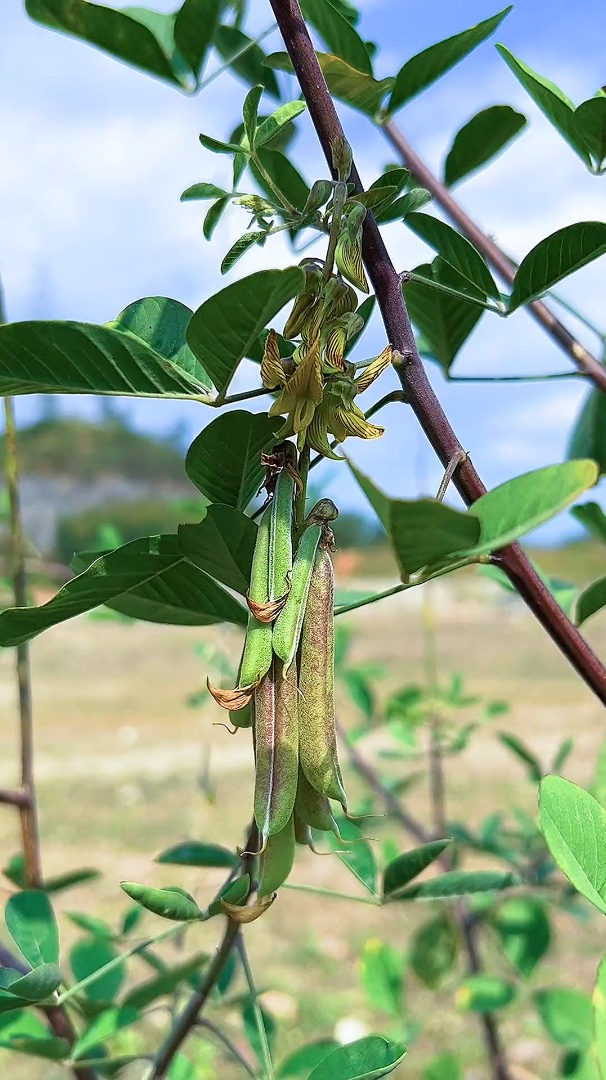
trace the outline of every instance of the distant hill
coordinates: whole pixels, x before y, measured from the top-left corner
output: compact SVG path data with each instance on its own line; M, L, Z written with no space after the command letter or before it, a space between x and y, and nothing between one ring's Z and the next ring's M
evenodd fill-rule
M182 453L167 441L133 431L119 418L97 423L73 418L43 419L33 425L19 430L18 439L21 472L25 475L68 476L82 480L89 480L103 476L114 475L133 480L164 480L186 484ZM4 434L0 438L0 469L4 469L6 449Z
M102 423L70 418L48 418L18 431L18 439L24 524L26 533L37 549L47 555L57 555L57 543L61 522L81 516L90 510L95 521L105 518L102 508L108 508L107 521L111 524L112 507L123 506L122 519L132 507L133 528L148 517L145 504L149 503L152 516L161 526L163 521L162 505L167 505L166 528L174 527L174 503L180 500L191 500L202 503L202 497L188 479L184 469L183 453L168 441L133 431L119 418L109 418ZM3 434L0 438L0 479L5 466L6 442ZM123 520L124 532L130 539L131 531ZM80 520L75 527L82 529Z

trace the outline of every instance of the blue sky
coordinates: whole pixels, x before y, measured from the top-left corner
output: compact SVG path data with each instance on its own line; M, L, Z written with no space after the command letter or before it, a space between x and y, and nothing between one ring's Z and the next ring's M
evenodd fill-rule
M223 280L217 270L222 255L246 226L245 212L235 209L226 218L227 228L208 245L200 233L205 204L179 204L181 190L198 180L229 181L229 159L210 154L198 144L199 131L225 138L237 120L244 89L226 74L193 99L82 44L31 23L19 2L3 5L0 53L0 264L10 319L65 318L105 322L142 295L167 295L195 307L229 280L260 268L292 264L293 255L281 240L249 255ZM597 4L570 5L556 0L547 9L536 0L523 0L503 23L495 37L397 116L411 142L433 167L440 169L455 132L481 107L508 102L528 116L531 126L492 167L457 188L459 200L504 247L519 258L544 236L569 222L605 218L604 178L592 177L532 104L493 47L499 40L538 71L555 80L576 103L592 95L603 80L603 45ZM508 385L446 384L433 364L429 373L459 436L489 487L528 469L562 460L571 422L586 391L580 381ZM377 74L393 74L414 52L495 13L486 0L469 0L456 6L441 0L413 6L398 0L362 0L362 33L379 43ZM523 311L506 321L486 315L459 355L454 374L479 375L567 370L567 360ZM407 496L434 490L441 472L412 415L400 405L384 411L387 433L379 442L347 444L355 461L391 493ZM162 432L183 421L192 436L215 415L199 404L129 401L127 407L136 426ZM369 184L393 157L381 136L362 115L338 106L364 180ZM562 292L598 323L606 320L603 311L604 260L584 269L565 283ZM389 249L398 268L414 267L429 252L400 222L384 229ZM327 174L307 117L303 115L294 157L309 181ZM344 466L325 464L323 480L344 508L364 503ZM362 356L380 351L386 340L378 318L365 336ZM257 33L271 23L269 4L255 0L252 25ZM95 415L94 399L65 399L63 410ZM542 532L544 540L575 532L565 516ZM24 398L17 407L22 423L34 417L38 402ZM598 346L591 334L566 315L566 320L591 349ZM249 387L254 373L244 365L233 389ZM268 52L282 47L277 32L264 43ZM157 0L155 7L169 12L175 5ZM390 389L391 372L380 389ZM207 74L219 63L213 56Z

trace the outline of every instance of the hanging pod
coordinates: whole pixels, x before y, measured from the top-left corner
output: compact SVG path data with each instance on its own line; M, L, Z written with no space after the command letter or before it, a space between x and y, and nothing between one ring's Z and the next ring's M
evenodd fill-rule
M296 664L284 678L281 661L274 656L269 670L255 690L254 699L255 769L254 813L263 849L270 838L284 828L292 814L296 797L298 774L298 696Z
M300 719L299 758L301 768L310 785L320 794L340 802L346 811L346 797L338 757L335 724L334 681L334 577L332 563L326 544L322 543L316 550L301 631L299 667Z
M299 766L299 773L295 805L295 816L304 826L321 831L332 832L342 840L337 823L332 813L329 799L310 784L303 770Z
M322 534L330 520L334 520L338 514L337 508L330 499L322 499L313 509L309 515L297 549L293 564L290 591L286 602L273 627L273 650L283 662L286 675L296 655L302 627L315 557Z
M264 850L260 857L258 896L261 903L273 895L288 878L294 862L296 842L295 837L294 817L292 814L287 823L281 831L270 837Z

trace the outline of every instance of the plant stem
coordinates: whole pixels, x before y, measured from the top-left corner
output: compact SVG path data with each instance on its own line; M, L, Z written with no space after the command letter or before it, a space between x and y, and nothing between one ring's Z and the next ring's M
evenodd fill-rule
M34 754L31 676L28 643L16 646L16 671L18 690L20 733L21 777L19 811L26 880L29 887L38 888L42 887L42 874L34 767ZM14 603L18 607L27 607L27 589L25 565L25 542L22 523L20 500L18 456L16 429L12 397L6 397L4 401L6 450L6 471L10 510L10 541Z
M297 491L294 509L294 525L295 541L298 542L301 534L306 515L306 508L307 488L310 465L310 447L306 443L299 455L298 470L301 482L301 487Z
M172 1061L183 1042L198 1020L198 1015L206 1003L219 978L239 936L240 925L228 917L223 937L203 983L199 990L192 994L184 1009L176 1019L174 1024L156 1054L146 1080L162 1080L166 1075Z
M311 885L286 882L281 887L289 890L304 892L330 897L330 898L367 904L374 906L380 906L378 900L370 897L346 894L333 890Z
M262 387L227 396L222 399L220 403L215 402L219 407L263 396L267 396L269 392L266 388Z
M430 384L419 354L403 297L399 276L392 263L375 220L369 211L364 222L363 245L364 260L378 300L389 340L399 355L396 371L417 418L435 451L444 466L463 450ZM534 570L518 544L511 544L500 553L500 563L525 602L576 670L602 703L606 705L606 669L562 610ZM332 148L344 133L322 73L297 0L270 0L328 164L332 169ZM457 470L455 483L466 503L470 505L487 491L468 456ZM358 194L364 190L354 165L349 179ZM606 384L606 370L599 368Z
M243 938L239 936L236 942L236 947L240 956L245 976L250 992L260 1046L263 1065L263 1075L262 1080L275 1080L272 1058L262 1011L258 1001L258 995Z
M161 1080L166 1076L172 1060L198 1021L200 1013L204 1007L238 941L240 933L240 924L228 917L223 937L201 987L193 993L181 1013L177 1016L171 1029L157 1051L145 1080ZM258 848L258 832L254 819L249 827L244 850L249 853ZM249 873L252 881L255 857L251 855L242 855L242 867L244 873ZM235 874L232 870L227 880L231 880Z
M261 162L257 154L253 152L251 155L251 160L254 164L257 170L282 207L286 210L288 214L295 218L301 217L297 209L280 190L271 177Z
M447 376L448 382L487 383L521 383L568 379L588 378L587 373L582 371L570 371L566 372L561 372L542 374L520 375L479 376L469 375Z
M212 1021L204 1017L197 1019L195 1024L196 1028L205 1029L213 1033L217 1039L221 1042L229 1052L242 1066L251 1077L255 1080L256 1074L249 1063L229 1037Z
M461 231L484 256L505 282L511 285L515 277L516 266L501 249L485 234L456 201L450 192L431 171L410 145L397 125L390 120L380 126L402 161L416 180L430 192L436 201ZM544 329L566 353L577 367L591 378L602 391L606 392L606 370L600 363L557 318L548 306L542 301L535 301L527 306L531 313Z

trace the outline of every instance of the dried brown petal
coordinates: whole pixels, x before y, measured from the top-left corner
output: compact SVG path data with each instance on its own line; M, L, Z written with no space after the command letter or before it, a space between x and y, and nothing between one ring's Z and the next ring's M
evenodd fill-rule
M254 686L250 686L242 688L237 687L229 690L213 687L207 677L207 687L216 702L223 708L231 712L240 710L246 707L252 699L254 690Z
M248 906L242 906L231 903L223 899L220 901L222 909L232 920L240 924L247 924L253 922L262 915L272 904L276 896L275 892L273 895Z
M288 595L288 591L279 598L273 601L268 601L264 603L258 603L253 600L247 595L246 601L250 611L257 620L262 623L272 623L285 605Z

